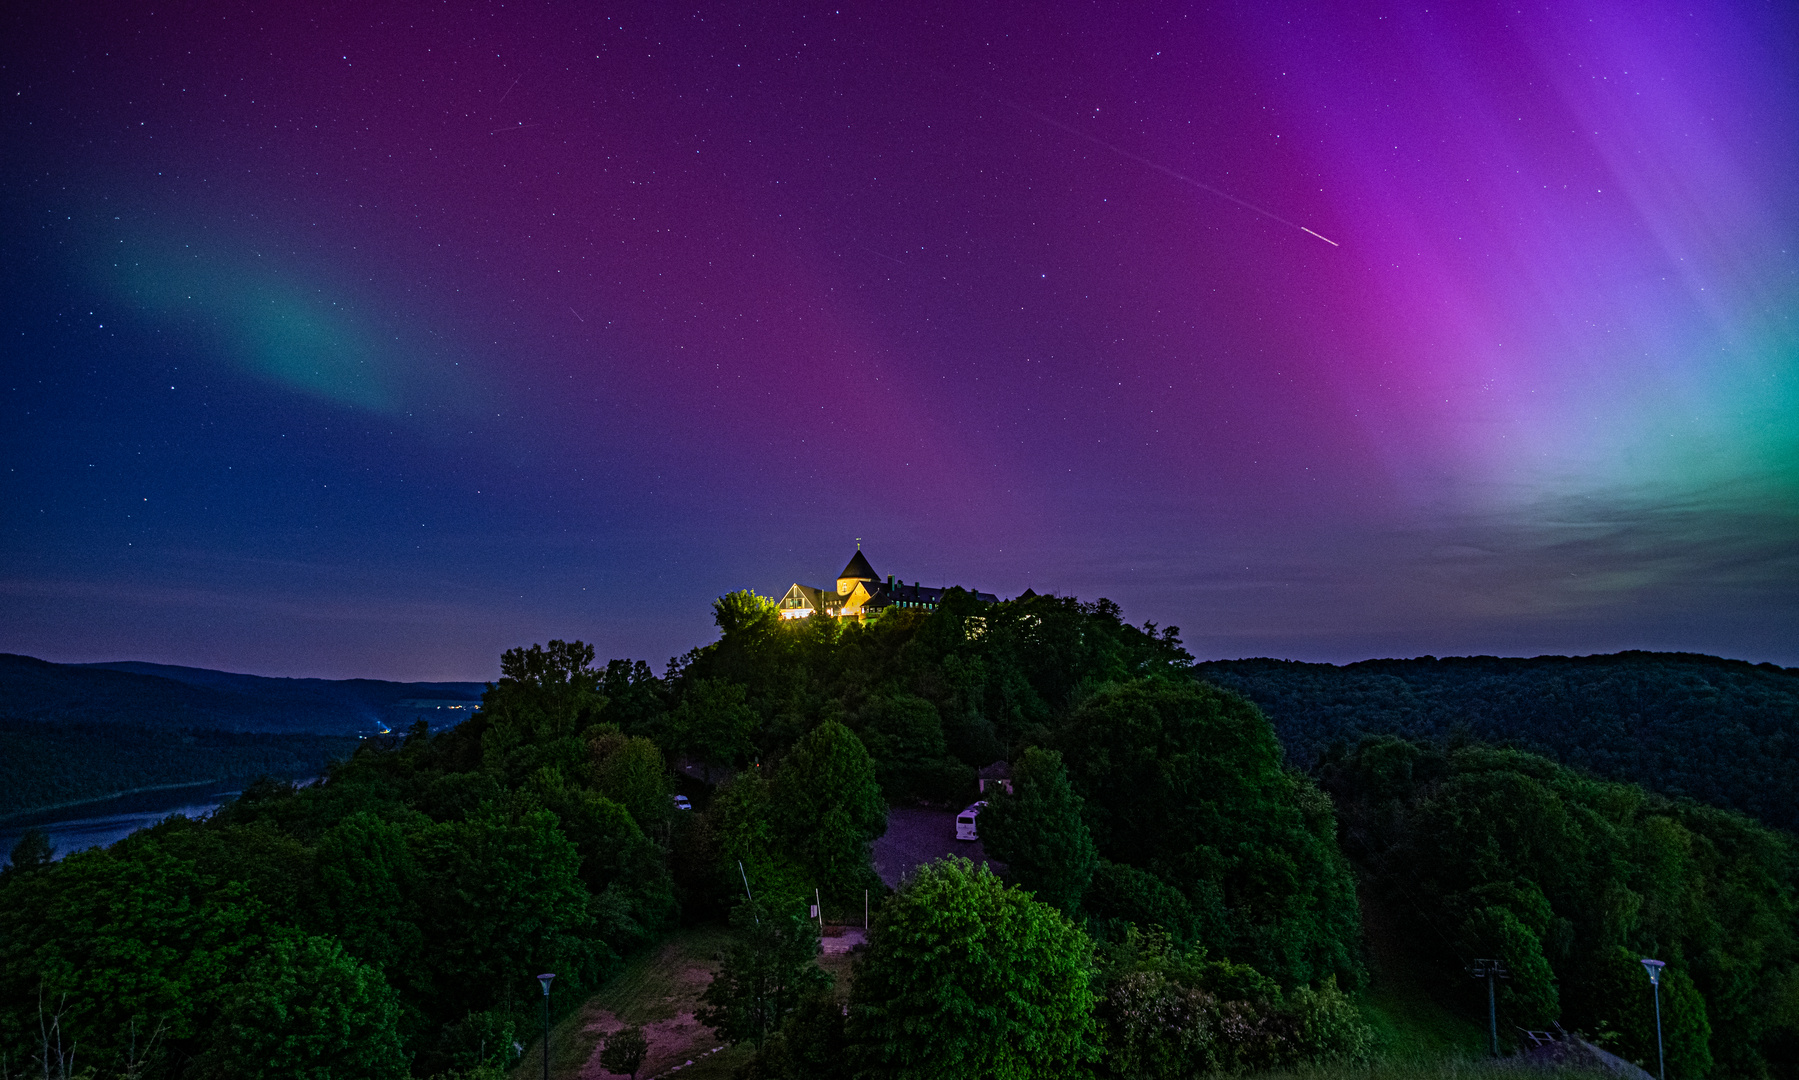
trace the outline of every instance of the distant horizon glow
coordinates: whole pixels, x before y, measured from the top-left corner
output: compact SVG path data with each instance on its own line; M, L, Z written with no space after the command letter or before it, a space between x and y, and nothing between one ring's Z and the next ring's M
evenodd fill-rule
M1578 1L1539 11L1278 3L1222 14L1166 3L1101 17L1078 4L1003 10L622 5L288 13L214 2L176 13L61 6L15 14L5 46L5 249L6 526L0 541L0 649L61 661L143 660L277 675L483 681L511 646L568 637L656 665L710 638L713 596L825 581L863 538L876 569L925 583L1113 598L1131 621L1175 624L1200 659L1269 656L1342 662L1376 656L1592 654L1639 647L1799 665L1799 14L1766 4Z

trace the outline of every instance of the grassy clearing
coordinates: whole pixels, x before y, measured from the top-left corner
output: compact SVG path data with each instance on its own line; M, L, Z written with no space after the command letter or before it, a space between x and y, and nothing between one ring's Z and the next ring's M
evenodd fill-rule
M642 1024L652 1047L638 1080L661 1075L680 1064L680 1080L723 1080L752 1055L749 1047L731 1047L712 1053L719 1041L713 1032L696 1022L692 1015L717 963L716 957L733 939L728 928L714 925L681 930L629 960L620 972L578 1008L562 1019L552 1030L550 1072L553 1080L604 1080L612 1075L600 1068L596 1053L605 1032L624 1024ZM542 1076L542 1037L537 1038L511 1073L512 1080L532 1080Z
M1414 1065L1428 1069L1447 1068L1453 1062L1484 1064L1488 1033L1478 1019L1448 1007L1434 988L1440 984L1441 974L1421 969L1403 945L1403 921L1363 889L1360 899L1372 981L1359 1003L1367 1020L1375 1030L1384 1067L1400 1069Z
M1456 1059L1479 1060L1486 1052L1487 1033L1481 1026L1450 1011L1422 988L1384 983L1378 979L1359 1001L1365 1019L1374 1028L1381 1057L1392 1062L1430 1063Z
M602 987L587 1003L589 1007L604 1010L626 1023L648 1024L673 1018L683 1012L692 1012L717 963L716 956L734 940L731 931L724 926L710 925L683 930L633 958L618 975ZM707 975L695 982L694 971L703 971Z

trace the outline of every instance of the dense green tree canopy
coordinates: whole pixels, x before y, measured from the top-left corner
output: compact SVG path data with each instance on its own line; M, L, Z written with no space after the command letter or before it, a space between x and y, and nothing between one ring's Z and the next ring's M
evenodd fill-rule
M1362 1065L1369 1059L1375 1038L1350 999L1328 978L1317 988L1301 987L1286 995L1276 983L1247 966L1208 959L1204 947L1180 943L1161 930L1142 933L1133 928L1120 940L1110 943L1101 954L1099 1015L1107 1051L1101 1072L1125 1080L1178 1080L1206 1074Z
M1010 880L1071 917L1075 915L1099 862L1096 850L1082 815L1082 801L1070 784L1059 752L1033 747L1027 749L1013 767L1014 795L997 787L988 794L989 804L978 819L984 850L1005 864Z
M950 793L930 788L956 775L955 764L977 768L1031 743L1042 743L1080 695L1100 683L1152 674L1179 674L1191 664L1174 628L1129 627L1115 603L1036 595L999 605L984 605L962 590L951 590L934 613L892 609L867 622L844 624L829 618L778 620L771 601L741 593L722 598L714 608L720 640L690 652L671 667L665 690L678 704L691 692L713 700L718 682L739 687L752 717L749 739L764 760L775 759L826 718L844 721L874 748L884 778L930 797L950 799ZM934 708L936 724L920 702Z
M46 834L37 828L26 830L12 848L8 865L1 873L8 872L25 873L48 866L52 862L55 852Z
M1018 1080L1081 1075L1098 1055L1092 993L1092 942L1059 912L1002 883L992 872L960 859L946 859L922 868L883 908L871 932L868 951L857 969L848 1028L852 1059L861 1077L898 1079L957 1076Z
M514 782L548 765L569 772L584 766L588 754L582 733L596 722L606 701L599 691L601 673L593 669L594 648L581 642L551 641L548 646L511 649L502 656L502 677L485 696L480 714L484 723L480 733L482 761L488 772Z
M830 986L830 977L813 963L820 951L820 930L797 904L746 900L732 911L731 923L740 938L727 952L705 993L696 1018L730 1042L762 1043L800 1002Z
M595 786L598 792L626 808L641 829L650 830L666 823L671 811L671 789L669 769L663 754L654 742L644 737L626 737L609 733L593 741Z
M1450 751L1382 737L1324 765L1323 782L1342 805L1346 846L1369 867L1375 887L1403 903L1423 925L1413 941L1422 958L1442 976L1444 991L1463 992L1462 966L1470 957L1499 954L1515 974L1501 1004L1509 1024L1530 1025L1558 1016L1566 1026L1617 1034L1622 1052L1640 1063L1654 1059L1652 1001L1638 958L1650 955L1667 961L1662 1000L1671 1075L1700 1078L1715 1066L1727 1075L1757 1075L1799 1045L1799 1014L1792 991L1799 983L1799 870L1791 838L1734 814L1647 794L1635 786L1597 780L1528 753L1475 746Z
M330 1080L346 1077L387 1080L406 1077L408 1070L397 1028L398 1006L394 995L378 973L349 956L335 939L287 931L273 934L249 963L241 978L222 993L221 1030L210 1055L219 1074L246 1080Z
M365 810L345 817L321 838L314 852L318 876L316 925L334 934L354 955L384 971L402 971L425 944L418 900L422 876L405 828Z
M1789 831L1799 828L1799 669L1688 654L1633 651L1601 656L1510 658L1488 656L1372 660L1341 666L1264 659L1208 662L1195 668L1204 678L1247 695L1268 713L1292 760L1309 765L1335 743L1353 745L1366 736L1392 735L1415 740L1475 739L1518 746L1606 778L1634 782L1670 797L1689 797L1714 806L1741 811Z
M173 1076L190 1067L221 1075L401 1075L480 1065L504 1033L535 1020L535 972L555 969L576 1001L622 956L675 919L668 856L600 785L633 801L646 819L665 813L667 781L657 748L609 723L590 649L578 641L509 651L481 714L436 737L419 727L394 747L369 741L312 788L260 781L208 820L171 819L112 847L12 871L0 878L0 1054L17 1063L33 1052L40 1000L60 1014L61 1031L104 1073L138 1054L135 1076ZM622 685L641 707L646 691L627 670Z
M952 801L973 785L973 769L950 758L943 721L936 704L914 694L873 695L856 716L856 729L877 764L877 775L885 798L891 803L925 798Z
M747 692L744 686L722 680L696 679L688 684L678 705L655 730L660 737L679 752L693 756L710 768L726 767L754 751L752 737L758 722L756 712L747 705Z
M1080 706L1058 738L1102 856L1149 872L1186 896L1205 945L1294 986L1333 976L1348 986L1359 986L1362 976L1355 950L1359 921L1352 876L1338 849L1330 804L1307 780L1283 770L1281 751L1265 718L1244 698L1191 680L1154 677L1101 687Z
M734 1080L846 1080L852 1073L846 1057L845 1019L842 1006L833 993L821 992L803 998L774 1035L761 1046L753 1059L736 1074Z
M857 894L870 885L869 843L886 830L886 806L875 778L875 766L858 736L841 724L828 720L803 738L784 760L773 781L771 808L777 828L802 868L813 877L817 889L841 896Z
M711 882L716 892L733 900L745 898L746 890L770 898L795 902L811 893L813 873L801 866L778 821L770 784L759 771L749 771L735 777L718 789L705 818L716 859Z
M126 854L98 849L72 855L53 867L8 881L0 908L0 1029L10 1061L26 1060L33 1049L41 1005L66 1010L62 1029L85 1049L86 1060L111 1067L126 1058L134 1031L142 1036L161 1028L164 1047L192 1047L200 1043L217 1018L221 989L232 982L267 930L254 903L240 889L215 890L191 862L173 857L147 839Z
M615 955L609 946L587 935L593 920L591 894L579 880L580 858L552 812L541 810L513 813L491 805L464 822L437 823L418 833L413 845L425 884L420 896L421 920L435 931L427 938L426 963L454 1013L479 1008L504 997L509 987L525 986L536 972L547 970L592 979Z

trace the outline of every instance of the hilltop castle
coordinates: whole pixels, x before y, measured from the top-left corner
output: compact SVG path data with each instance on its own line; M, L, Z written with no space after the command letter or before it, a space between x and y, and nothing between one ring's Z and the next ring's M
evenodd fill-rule
M935 610L951 587L923 587L916 581L908 585L891 577L881 580L862 552L859 543L856 552L837 578L835 591L794 583L777 603L781 619L796 619L819 613L835 618L860 620L888 608L927 611ZM997 595L967 589L973 597L982 603L998 603Z

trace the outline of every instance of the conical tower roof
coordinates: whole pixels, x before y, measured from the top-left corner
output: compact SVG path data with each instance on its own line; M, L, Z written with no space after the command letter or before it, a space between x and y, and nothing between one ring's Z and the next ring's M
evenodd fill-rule
M838 576L839 579L857 579L873 581L880 580L859 548L844 569Z

